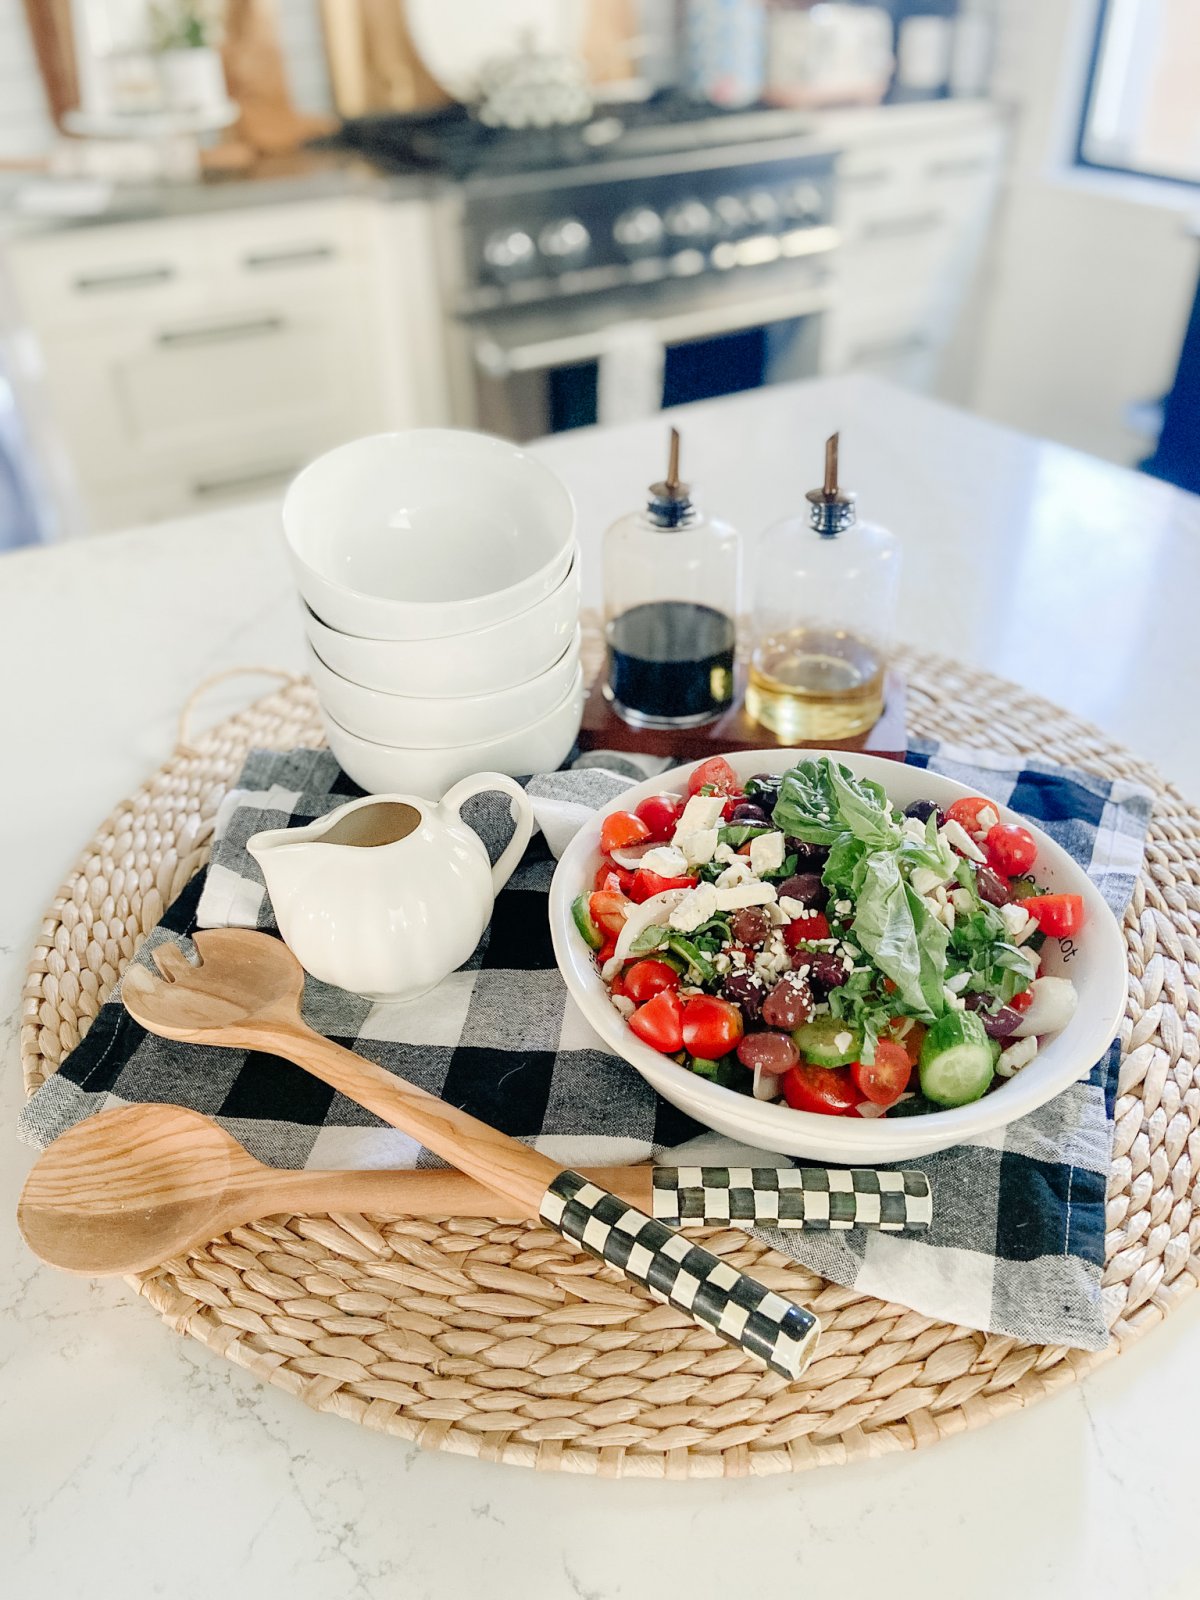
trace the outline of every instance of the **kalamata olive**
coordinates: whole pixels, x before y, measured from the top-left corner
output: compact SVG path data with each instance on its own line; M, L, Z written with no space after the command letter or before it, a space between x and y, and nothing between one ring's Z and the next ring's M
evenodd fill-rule
M806 952L797 952L797 956L803 956L803 962L809 966L807 977L816 994L827 994L829 990L845 983L849 974L844 966L842 958L831 952L823 951L818 953Z
M996 1039L1007 1039L1022 1021L1021 1013L1011 1006L1003 1005L994 1013L990 1013L984 1008L991 1003L987 996L973 992L965 997L966 1008L978 1013L985 1031L989 1037Z
M750 1070L758 1069L763 1072L775 1075L781 1074L798 1063L800 1052L789 1034L777 1032L757 1032L744 1035L737 1046L737 1054L740 1062Z
M781 977L764 1000L761 1014L763 1022L772 1028L792 1030L808 1020L813 1008L813 995L807 980L795 972Z
M781 775L763 772L754 775L747 782L746 788L756 802L769 812L777 802L782 780Z
M758 907L747 907L734 911L730 918L730 930L735 940L741 945L758 946L764 942L770 930L771 924L766 914Z
M796 872L789 878L785 878L779 886L779 899L799 900L802 906L819 910L829 898L829 891L821 881L821 874L817 872Z
M930 816L937 814L939 827L944 819L942 812L935 802L927 799L921 799L911 803L905 808L904 815L926 823Z
M785 855L796 855L798 865L804 867L822 867L829 854L828 847L809 843L791 836L785 836Z
M752 802L743 802L734 809L729 820L731 825L737 826L741 825L768 826L770 821L767 811L759 804Z
M976 886L981 899L997 907L1011 902L1012 896L1008 882L988 866L980 864L976 868Z
M767 989L762 980L750 970L728 974L722 986L722 996L740 1006L748 1023L759 1021Z

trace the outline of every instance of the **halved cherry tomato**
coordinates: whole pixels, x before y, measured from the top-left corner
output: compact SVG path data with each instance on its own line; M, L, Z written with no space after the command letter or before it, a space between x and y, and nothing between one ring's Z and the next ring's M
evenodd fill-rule
M673 1054L683 1047L683 1005L676 990L664 989L633 1012L629 1019L629 1027L644 1042L661 1053Z
M1022 899L1017 902L1037 921L1041 930L1049 936L1057 938L1071 937L1079 932L1084 922L1084 904L1081 896L1070 894L1047 894Z
M616 939L610 935L596 952L596 962L602 967L615 953L616 947Z
M792 921L783 930L784 941L788 948L794 948L799 944L829 939L831 935L830 925L824 914L816 911L810 911Z
M959 799L953 802L945 813L947 820L957 821L973 839L981 839L986 835L989 825L981 824L980 819L981 812L990 811L993 817L998 817L998 808L995 802L981 796L973 796Z
M617 938L622 930L631 900L618 891L601 890L593 892L589 898L588 909L593 923L607 936Z
M641 1005L665 989L676 989L680 981L680 974L667 963L654 959L643 959L633 964L624 974L625 991L636 1004Z
M1008 1005L1019 1012L1025 1012L1033 1002L1034 996L1032 987L1015 995L1008 1001Z
M744 1023L740 1008L728 1001L708 995L697 995L687 1000L683 1008L682 1033L684 1046L692 1055L709 1060L716 1060L735 1048L743 1035Z
M695 887L700 880L695 876L666 877L644 868L640 868L634 873L629 892L630 898L636 903L641 903L655 895L670 889Z
M785 1072L779 1080L786 1103L793 1109L833 1115L847 1114L858 1104L859 1094L846 1068L828 1068L802 1063Z
M703 789L707 789L710 793L725 796L731 796L740 791L740 784L731 766L723 757L715 756L698 763L689 776L687 786L688 795L693 796Z
M606 860L598 867L594 880L594 890L611 890L628 895L635 873Z
M634 815L645 824L649 831L649 838L657 842L664 842L671 839L686 803L683 797L668 793L661 793L644 799L634 810Z
M994 871L1007 878L1026 874L1035 863L1037 855L1037 845L1031 833L1023 827L1015 824L998 823L986 832L984 847L990 865Z
M896 1036L891 1042L900 1047L905 1053L912 1067L918 1064L921 1046L928 1030L925 1025L910 1018L896 1017L891 1020L889 1031ZM906 1023L910 1024L902 1035L896 1031Z
M886 1108L895 1104L906 1090L911 1076L912 1064L904 1048L898 1044L881 1040L876 1042L874 1063L855 1062L850 1067L851 1078L863 1097Z
M600 850L606 855L611 855L613 851L649 841L650 830L647 824L632 812L621 811L612 813L606 817L602 825L600 837Z
M740 805L744 804L746 798L743 792L737 791L727 797L722 812L722 821L727 824L732 820L733 814Z
M623 972L617 972L609 984L609 991L611 997L627 996L627 991L625 983L625 976ZM615 940L613 943L615 948Z

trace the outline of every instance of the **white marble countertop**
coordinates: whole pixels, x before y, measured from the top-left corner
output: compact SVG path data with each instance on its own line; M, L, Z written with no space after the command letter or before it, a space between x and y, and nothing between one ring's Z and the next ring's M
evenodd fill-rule
M729 1593L783 1586L916 1600L940 1593L989 1600L1124 1596L1189 1600L1200 1591L1194 1524L1200 1396L1196 1373L1200 1294L1119 1361L1034 1409L918 1453L785 1479L664 1485L537 1475L416 1450L305 1407L166 1328L122 1283L78 1281L39 1267L21 1246L10 1219L31 1153L10 1142L0 1193L0 1559L13 1600L209 1600L286 1594L289 1600L439 1600L479 1590L493 1600ZM903 634L1018 680L1100 723L1200 799L1200 749L1193 704L1200 673L1200 499L860 379L758 393L683 411L687 471L711 505L752 532L799 503L827 432L842 427L844 469L865 514L889 523L905 540ZM18 997L38 919L66 868L107 810L170 752L179 706L203 676L237 663L300 665L300 631L269 504L0 560L0 760L4 762L0 894L1 1117L10 1128L19 1100ZM579 498L589 594L596 598L598 531L660 474L664 427L659 421L565 436L540 447ZM211 716L231 710L243 685L213 691Z

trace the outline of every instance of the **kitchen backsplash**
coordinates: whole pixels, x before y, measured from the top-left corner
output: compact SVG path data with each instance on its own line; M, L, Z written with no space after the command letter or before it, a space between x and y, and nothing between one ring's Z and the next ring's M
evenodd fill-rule
M53 142L54 132L28 31L23 7L14 0L0 5L0 162L26 160L43 155ZM293 94L299 109L322 113L332 108L319 11L319 0L276 0L281 36Z

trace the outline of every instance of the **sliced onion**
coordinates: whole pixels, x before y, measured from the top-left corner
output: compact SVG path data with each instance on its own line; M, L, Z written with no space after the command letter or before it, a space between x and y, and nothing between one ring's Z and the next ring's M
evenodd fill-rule
M1012 1037L1040 1036L1057 1033L1069 1023L1077 1009L1078 997L1073 984L1066 978L1047 976L1036 979L1030 986L1033 998L1026 1010L1021 1015L1021 1021L1014 1031Z
M602 969L602 977L608 982L620 970L634 940L648 926L666 924L669 916L684 896L691 892L689 888L675 888L661 892L640 904L631 904L612 956Z
M885 1116L888 1108L879 1104L869 1101L864 1101L857 1108L860 1117L868 1120Z
M778 1075L766 1073L761 1067L755 1067L753 1071L753 1097L758 1100L771 1101L780 1098L781 1094L780 1079Z
M647 840L636 844L611 851L610 856L615 863L624 869L632 871L637 869L643 857L652 849L661 848L661 842Z

